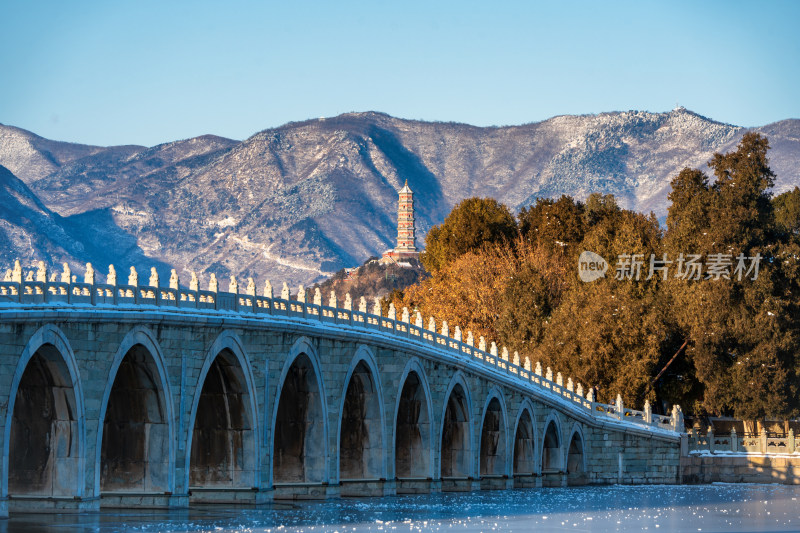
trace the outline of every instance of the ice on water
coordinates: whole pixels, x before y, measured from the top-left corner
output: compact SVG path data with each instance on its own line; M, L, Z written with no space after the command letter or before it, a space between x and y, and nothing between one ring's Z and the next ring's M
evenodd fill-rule
M699 486L620 486L536 489L405 496L369 499L344 499L319 502L279 502L265 508L213 506L194 507L188 510L160 511L104 511L100 513L79 515L13 515L11 519L0 524L0 532L31 532L50 530L102 533L116 531L165 532L207 532L297 533L436 532L465 531L469 532L632 531L696 532L701 531L800 531L800 487L772 485L714 484Z

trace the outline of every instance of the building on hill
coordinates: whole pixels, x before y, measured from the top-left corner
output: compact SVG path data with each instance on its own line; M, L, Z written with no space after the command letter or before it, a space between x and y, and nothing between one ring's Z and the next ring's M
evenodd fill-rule
M406 180L404 187L399 191L398 212L397 246L393 249L386 251L383 255L380 261L381 264L388 264L393 263L397 264L404 263L410 265L406 260L411 259L419 260L419 252L415 245L415 228L413 198L413 192L409 187Z

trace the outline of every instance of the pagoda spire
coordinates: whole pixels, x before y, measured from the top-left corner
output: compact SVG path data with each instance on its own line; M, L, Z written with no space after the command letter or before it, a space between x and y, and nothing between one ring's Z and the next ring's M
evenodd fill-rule
M398 228L396 252L405 253L416 253L417 251L415 244L415 226L413 200L413 191L410 189L406 180L403 188L399 191L398 214Z
M398 206L397 239L397 245L395 249L387 250L379 261L382 264L388 264L393 263L398 265L407 267L412 266L406 260L411 259L418 260L419 254L415 244L415 224L413 200L413 192L408 185L407 179L403 186L398 192L399 197Z

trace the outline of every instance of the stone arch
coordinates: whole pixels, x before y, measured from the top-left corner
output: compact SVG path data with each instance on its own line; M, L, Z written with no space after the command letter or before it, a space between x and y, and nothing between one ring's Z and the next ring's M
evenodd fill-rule
M271 483L320 483L328 480L328 436L326 394L317 351L308 337L300 337L292 347L279 379L271 426Z
M464 374L459 369L452 378L445 395L441 419L440 446L440 478L468 478L473 477L473 428L472 417L473 409L470 389L467 384Z
M481 425L480 444L480 476L503 476L508 475L507 424L506 404L502 392L494 386L489 392L484 406Z
M344 382L339 409L339 430L337 438L339 479L377 479L386 477L386 469L384 449L385 437L385 424L383 406L383 395L377 363L371 350L366 345L359 345L351 362Z
M550 412L545 422L541 450L541 461L540 465L542 474L546 473L563 472L562 447L562 437L561 424L559 418L555 412Z
M432 405L430 391L426 374L418 359L414 357L408 361L401 377L396 397L393 451L395 478L423 478L432 477L433 454L432 431ZM425 406L420 405L424 400Z
M568 442L566 467L567 481L569 485L581 485L586 483L586 473L585 441L581 425L576 422L572 428Z
M535 475L539 470L538 459L538 441L536 420L534 407L530 400L525 398L520 407L515 424L514 435L512 473L516 476L530 476Z
M173 407L164 357L154 334L147 327L135 326L122 340L111 365L104 392L98 424L96 450L95 491L99 495L102 489L143 492L174 492L175 437ZM109 415L109 403L113 408Z
M83 497L85 482L86 437L84 401L78 365L68 339L60 329L50 323L39 328L31 337L20 355L11 383L4 430L2 465L2 496L27 495L58 497ZM14 417L18 406L26 411L21 417ZM28 425L23 433L21 424ZM22 458L16 458L20 453L24 454ZM43 416L46 411L51 416ZM44 403L48 409L42 409Z
M185 486L243 488L257 488L260 484L259 465L259 439L256 389L249 358L241 340L236 333L226 329L216 339L208 351L198 379L189 419L185 463Z

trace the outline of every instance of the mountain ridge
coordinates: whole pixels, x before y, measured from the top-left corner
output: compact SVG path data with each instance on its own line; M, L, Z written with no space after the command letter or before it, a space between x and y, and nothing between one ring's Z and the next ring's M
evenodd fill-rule
M44 204L90 242L94 232L135 243L125 257L144 268L153 263L175 266L183 277L192 270L227 275L270 277L308 285L392 247L395 237L397 191L407 179L415 194L419 246L431 226L440 223L458 201L468 196L492 196L518 210L538 197L568 194L581 199L592 192L613 193L623 206L664 216L670 179L686 166L704 169L713 153L732 150L745 131L763 131L772 142L771 163L777 175L776 193L800 184L800 120L790 119L751 129L718 122L680 107L665 113L638 111L609 112L592 115L560 115L543 121L511 126L475 126L459 123L399 119L381 112L355 112L322 119L309 119L262 130L241 141L208 135L147 147L60 146L58 141L38 140L0 125L0 165L9 161L23 172L19 177ZM21 136L28 143L19 150Z

